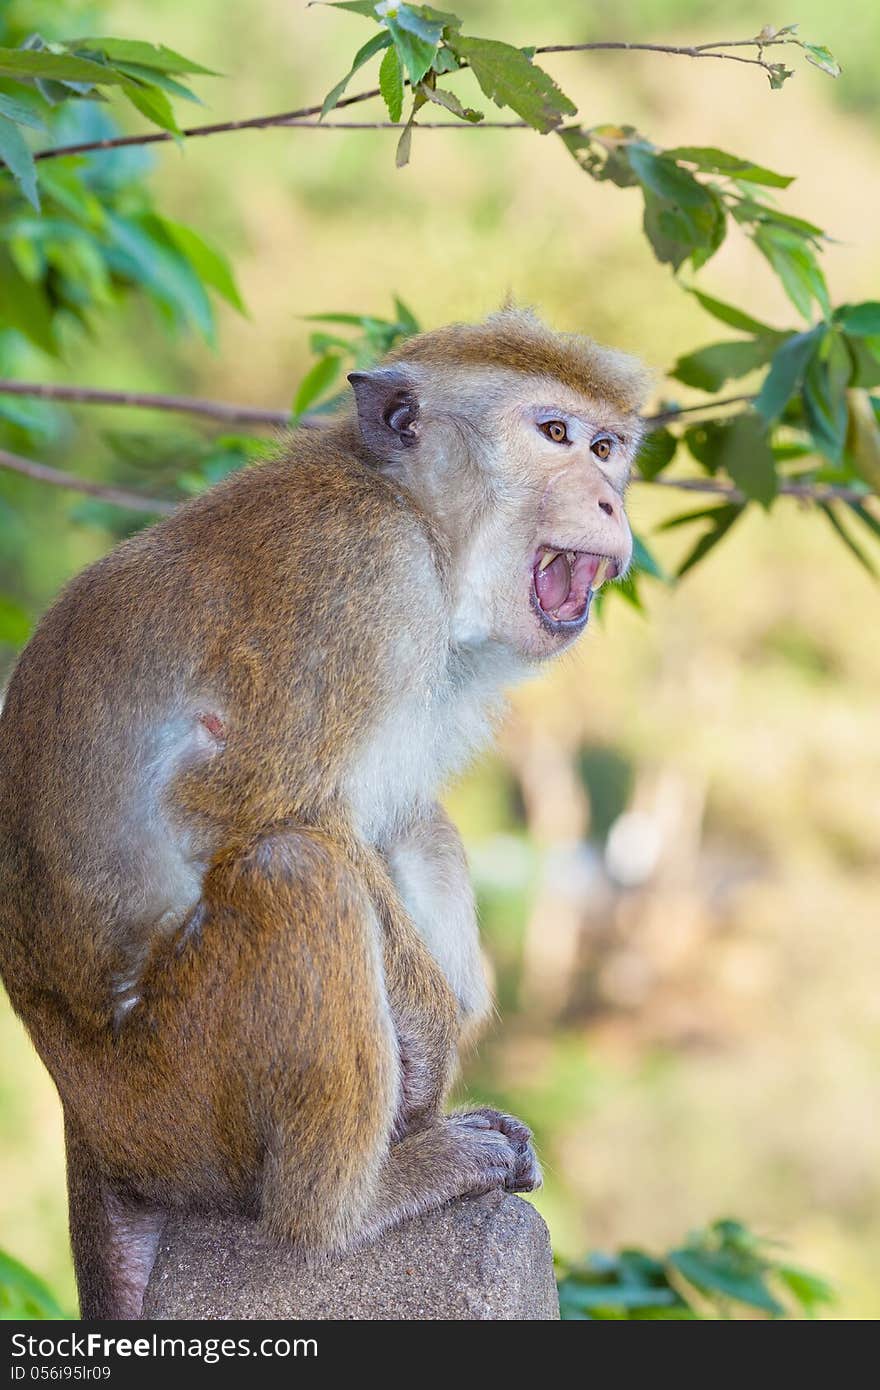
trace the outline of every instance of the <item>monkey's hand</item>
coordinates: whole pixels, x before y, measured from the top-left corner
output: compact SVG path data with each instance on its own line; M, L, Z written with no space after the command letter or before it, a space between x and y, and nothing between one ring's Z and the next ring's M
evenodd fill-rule
M482 1107L473 1111L457 1112L449 1117L449 1122L456 1123L478 1130L488 1131L506 1137L514 1160L505 1175L502 1184L506 1190L513 1192L526 1192L535 1190L542 1185L542 1173L533 1145L531 1132L525 1124L515 1117L488 1107Z

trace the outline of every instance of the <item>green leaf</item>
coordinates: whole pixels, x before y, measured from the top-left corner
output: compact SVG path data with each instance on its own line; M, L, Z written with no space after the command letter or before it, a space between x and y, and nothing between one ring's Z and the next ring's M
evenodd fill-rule
M49 354L58 355L51 309L42 284L31 282L22 276L6 249L0 244L0 322L6 327L16 329L39 348Z
M384 56L379 70L379 86L391 120L396 123L401 119L404 95L404 75L400 57L396 47L390 46Z
M795 233L807 241L817 245L829 239L826 232L816 224L790 214L781 212L778 208L759 201L745 194L738 202L732 205L731 210L737 221L747 223L757 223L769 228L779 228Z
M598 181L610 181L619 187L631 187L639 184L639 179L630 164L628 156L629 148L638 132L631 126L616 126L605 124L587 130L579 126L568 126L558 131L558 135L580 167L591 177Z
M411 155L412 140L414 121L418 112L425 103L426 99L421 91L417 89L414 95L413 104L408 119L399 139L396 150L395 161L397 169L405 167L409 162Z
M691 263L695 270L699 270L717 251L725 240L728 220L726 207L720 195L713 189L707 189L710 195L710 206L705 209L688 210L690 220L700 229L701 238L691 255Z
M125 95L132 105L157 126L176 135L181 133L168 97L162 90L154 85L139 84L133 81L123 89Z
M546 72L532 62L521 50L502 42L456 35L449 43L458 57L469 64L483 92L499 107L508 107L534 128L543 133L549 133L560 124L564 116L576 114L576 107Z
M432 5L409 5L409 9L414 11L424 19L440 25L442 29L449 29L453 31L459 30L463 21L454 13L435 9Z
M634 569L640 573L646 574L668 584L668 575L647 545L638 535L633 534L633 551L632 564ZM624 1262L628 1256L633 1256L635 1252L623 1252L620 1261ZM657 1261L649 1261L649 1265L656 1270ZM638 1257L647 1260L649 1257Z
M775 458L767 438L765 422L752 410L737 415L725 428L721 437L720 462L738 488L749 498L768 508L777 495L778 487Z
M864 389L854 389L847 392L848 421L846 443L847 452L858 475L876 492L880 493L880 421L873 400Z
M802 42L801 46L806 56L807 61L834 78L840 76L842 69L827 47Z
M834 1291L827 1281L802 1269L788 1265L777 1265L773 1272L795 1298L808 1318L814 1317L818 1306L834 1304L835 1300Z
M678 440L666 427L650 431L643 440L638 455L637 464L640 475L645 479L650 480L658 476L668 465L676 453Z
M793 182L793 177L781 175L745 159L732 155L713 147L676 147L662 151L666 158L695 164L702 171L734 176L738 179L774 187L785 188Z
M342 360L339 355L329 354L316 362L301 381L293 403L293 415L299 418L333 383L339 374Z
M214 316L204 286L187 259L181 253L160 219L149 214L126 218L116 213L108 213L109 260L114 269L120 270L136 283L144 285L169 322L175 324L188 319L193 322L209 342L214 342Z
M48 1319L64 1319L64 1313L44 1282L13 1257L0 1250L0 1292L11 1293L20 1305L20 1312L13 1307L13 1313L25 1317Z
M751 1268L721 1251L705 1252L684 1248L670 1253L669 1263L687 1280L705 1293L730 1298L776 1317L784 1314L784 1309L768 1290L760 1270Z
M228 260L218 249L207 242L191 227L163 218L161 223L176 245L202 280L212 288L243 315L247 312Z
M786 81L794 75L794 70L788 67L783 63L771 63L768 74L771 90L780 90L784 85Z
M0 77L8 77L19 80L30 78L52 79L58 81L105 85L128 86L131 80L125 75L102 63L65 54L57 54L41 49L18 49L0 48Z
M726 511L727 507L720 507L716 504L715 504L667 519L657 526L657 531L662 532L672 531L702 520L710 520L714 522L718 517L720 512Z
M376 12L376 0L327 0L326 7L338 8L355 13L379 22L379 17Z
M877 571L874 565L861 548L848 532L834 510L831 503L820 501L819 505L832 527L850 552L862 567L873 577L877 578Z
M413 85L419 83L431 68L438 49L442 26L425 24L402 4L393 18L390 13L385 16L383 22L392 38L401 60Z
M789 298L806 320L812 320L814 299L825 316L830 314L830 303L825 279L812 250L803 238L784 229L764 224L755 232L754 241L780 279Z
M26 641L30 633L31 623L25 611L20 605L0 594L0 641L14 646L20 646Z
M167 75L141 65L127 62L117 62L118 70L138 81L158 88L172 96L198 104L202 105L201 99L181 82L175 80Z
M473 124L479 123L484 117L482 112L469 107L465 107L454 93L445 89L429 87L427 84L423 83L418 86L420 91L428 101L439 105L461 119Z
M394 301L394 306L400 328L405 336L415 335L422 331L419 323L410 309L400 298L395 296Z
M705 207L711 200L709 192L690 172L682 168L666 155L653 151L647 144L636 142L630 145L628 152L629 162L642 184L658 196L682 208L691 207Z
M869 301L856 305L843 305L836 309L834 319L843 326L849 334L860 337L880 335L880 301Z
M433 62L433 71L439 75L459 70L459 62L455 55L450 48L444 45L438 49Z
M785 335L755 319L743 311L707 295L701 291L691 288L688 292L692 294L706 311L720 321L732 327L757 336L766 335L782 339Z
M755 403L756 409L768 422L778 418L788 402L800 387L810 358L816 350L822 330L818 327L808 332L792 335L775 353L771 367Z
M17 125L3 114L0 114L0 157L8 168L20 190L29 203L39 212L40 206L34 160Z
M851 502L848 505L855 514L872 533L876 538L880 539L880 519L874 516L863 503Z
M677 577L681 578L708 554L724 537L744 510L743 506L731 503L707 510L701 515L710 517L713 523L709 531L703 535L681 563L677 571ZM696 520L699 514L692 514L687 520Z
M570 1281L564 1285L564 1296L571 1307L583 1311L607 1307L636 1308L673 1306L681 1301L673 1289L647 1289L624 1285L582 1284Z
M832 331L819 338L819 346L808 362L802 388L805 414L810 431L820 451L834 462L840 463L847 432L848 418L846 391L850 381L852 364L848 351L839 334Z
M441 40L446 20L455 16L443 16L431 19L429 6L413 6L403 3L393 6L382 16L385 23L394 23L405 31L436 47Z
M629 164L642 186L645 203L644 230L658 259L678 269L689 257L695 269L699 269L720 248L726 234L727 216L725 205L715 189L699 182L691 172L640 139L627 145L626 154Z
M42 131L46 129L45 123L37 113L24 103L0 91L0 115L19 124Z
M853 363L853 374L852 385L864 388L871 388L880 385L880 335L875 336L855 337L847 334L846 341Z
M392 40L390 34L384 30L360 48L356 54L349 72L328 93L323 102L321 112L321 118L325 117L338 103L355 73L377 53L391 44Z
M774 355L775 341L762 338L714 344L679 358L671 370L669 375L685 384L707 392L717 392L729 379L738 379L767 364Z
M411 160L413 127L416 109L414 105L397 144L395 154L395 166L399 169L405 168Z
M91 37L72 41L66 45L70 49L92 49L103 53L111 63L131 63L157 70L162 73L193 74L216 76L216 72L162 45L143 41L106 37Z

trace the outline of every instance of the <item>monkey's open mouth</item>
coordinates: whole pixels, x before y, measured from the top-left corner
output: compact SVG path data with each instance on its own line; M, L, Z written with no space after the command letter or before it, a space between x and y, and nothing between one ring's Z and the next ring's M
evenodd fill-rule
M533 600L545 624L555 631L569 631L586 623L593 593L607 580L617 577L620 568L618 561L608 556L575 550L562 550L545 545L538 548L533 567Z

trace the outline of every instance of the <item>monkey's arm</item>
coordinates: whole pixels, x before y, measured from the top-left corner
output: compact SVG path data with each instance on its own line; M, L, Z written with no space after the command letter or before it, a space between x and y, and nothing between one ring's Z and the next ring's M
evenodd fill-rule
M487 1017L491 1003L480 951L476 908L465 853L459 832L438 803L390 846L386 855L396 889L419 935L449 983L460 1009L460 1047L470 1042Z
M419 1098L405 1076L396 1128L398 1136L416 1131L428 1120L435 1119L451 1082L460 1051L473 1041L492 1005L480 951L477 916L465 852L459 833L443 809L436 804L388 848L386 855L397 895L406 911L407 921L402 933L386 928L386 976L391 1007L399 1015L406 1012L407 998L401 999L401 984L410 973L400 968L403 962L415 963L423 943L429 960L419 967L419 977L436 973L430 966L438 967L457 1003L457 1032L445 1055L439 1048L433 1054L446 1064L433 1070L434 1083L431 1087L431 1052L424 1052L425 1027L411 1029L421 1047L422 1074L429 1079ZM519 1157L514 1190L532 1190L541 1184L541 1173L527 1126L514 1117L487 1107L451 1116L449 1121L489 1126L505 1134L516 1147ZM396 1022L402 1045L410 1030ZM428 1009L428 1018L437 1016L436 1009Z

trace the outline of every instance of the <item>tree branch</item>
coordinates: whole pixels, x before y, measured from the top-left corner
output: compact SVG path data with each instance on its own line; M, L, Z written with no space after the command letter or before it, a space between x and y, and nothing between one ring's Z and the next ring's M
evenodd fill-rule
M167 500L151 498L143 494L83 479L50 466L30 460L4 450L0 449L0 467L36 481L91 496L121 508L154 514L169 514L175 510L176 504Z
M863 504L877 495L868 491L840 485L804 483L779 479L778 494L816 503L835 501ZM636 474L632 481L644 484L721 496L728 500L745 503L750 499L737 487L709 478L686 478L656 477L648 479Z
M755 395L744 394L732 396L681 407L672 407L642 418L649 432L660 428L670 423L674 423L679 417L716 409L742 403L752 402L756 399ZM3 383L0 381L0 393L3 389Z
M699 59L704 58L726 59L760 67L770 73L773 66L760 56L764 48L795 43L798 47L798 40L784 37L759 41L755 39L730 41L691 46L606 41L569 45L546 45L535 49L536 54L601 51L640 51ZM286 112L238 120L187 127L179 133L188 139L252 129L283 127L323 126L324 122L311 122L308 118L321 116L321 103ZM38 151L33 155L36 161L129 147L177 141L181 137L166 131L153 131L140 134L65 145ZM335 109L341 109L381 96L380 88L373 88L338 100ZM487 122L471 125L462 121L461 125L449 122L449 128L526 128L523 122ZM759 57L749 57L722 51L733 47L756 47ZM353 125L344 128L386 128L386 122L373 125ZM447 123L425 123L425 129L446 128Z
M131 407L192 414L223 422L280 427L291 425L291 413L223 402L216 402L188 396L134 392L3 379L0 382L0 395L12 395L81 404Z

